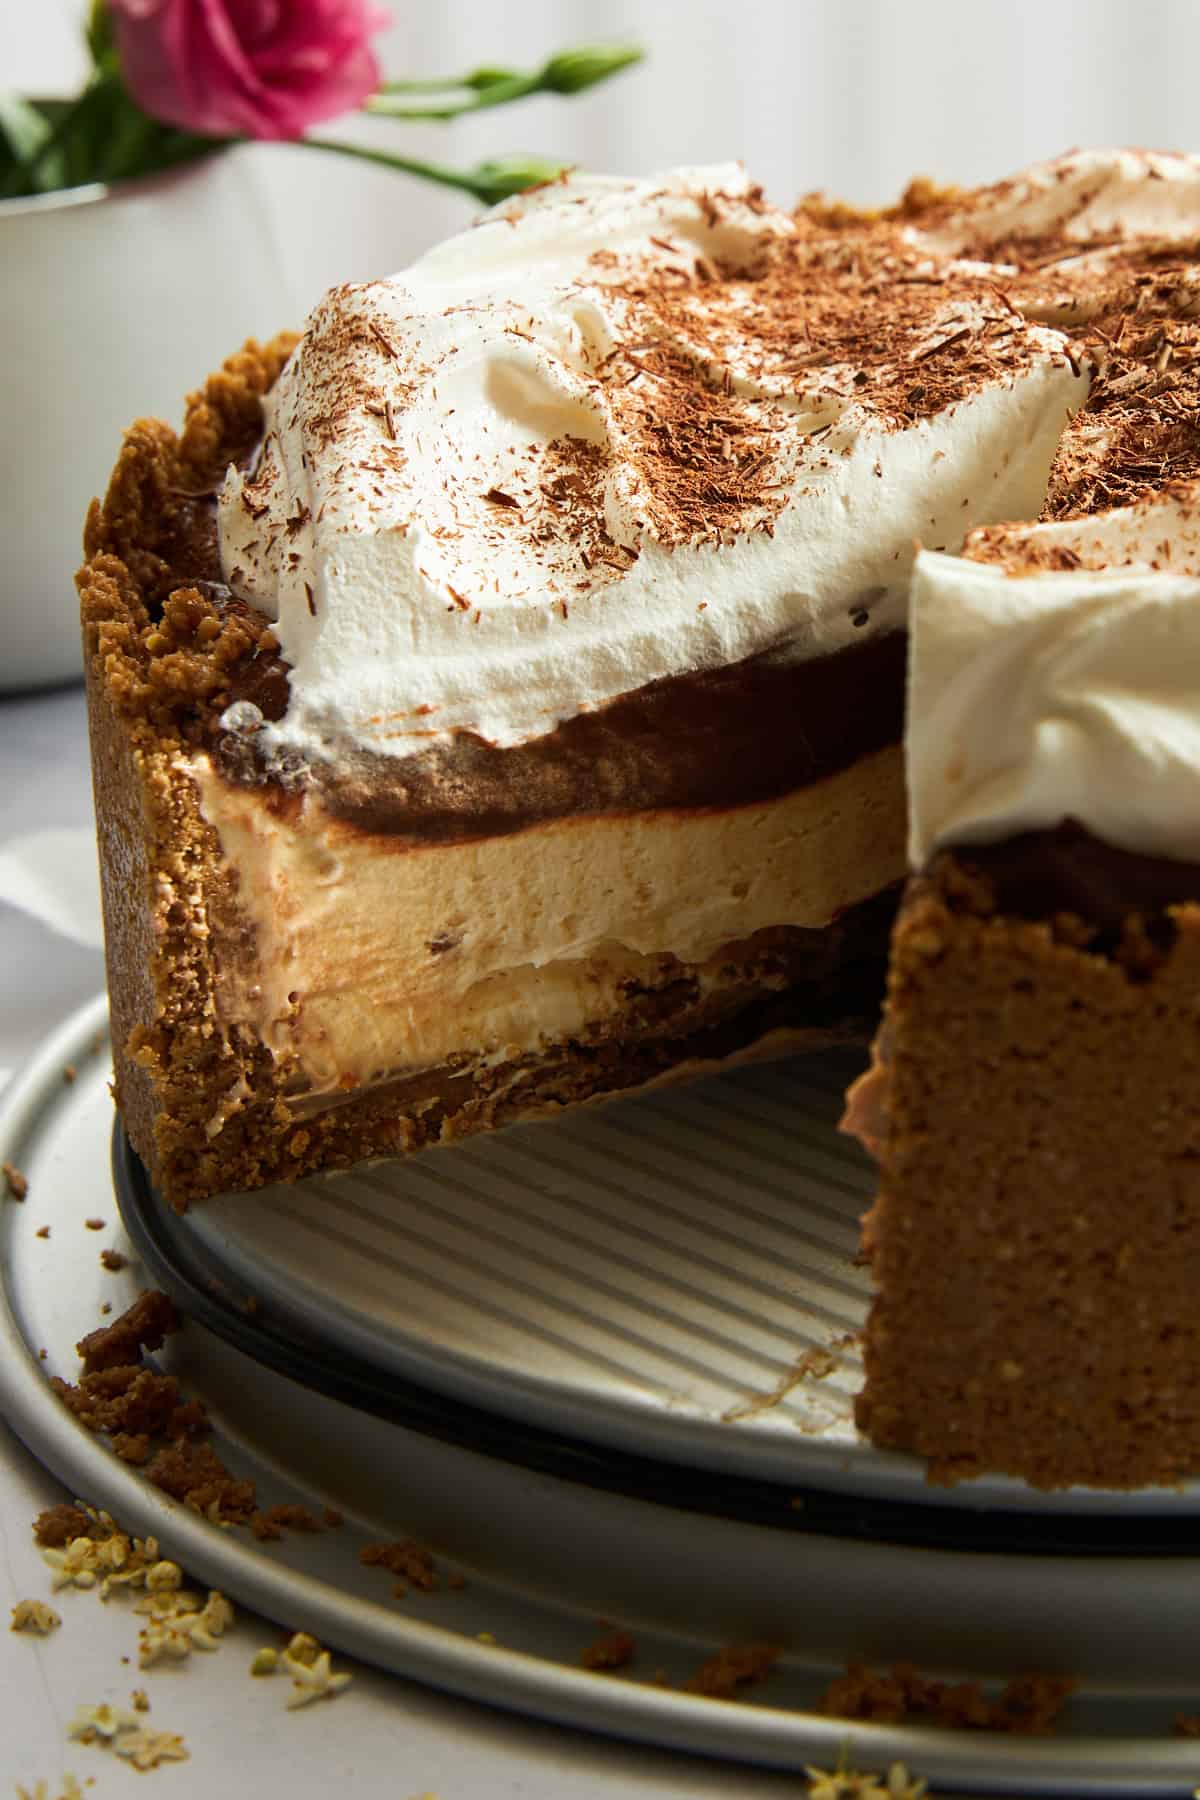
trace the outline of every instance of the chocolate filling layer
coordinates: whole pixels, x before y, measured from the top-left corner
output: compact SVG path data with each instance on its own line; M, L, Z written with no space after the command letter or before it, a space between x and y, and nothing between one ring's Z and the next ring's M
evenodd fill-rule
M953 852L957 865L986 879L996 911L1031 921L1068 913L1092 927L1104 939L1118 938L1130 913L1151 918L1184 901L1200 901L1200 864L1125 851L1102 841L1072 819L1053 829L1021 834L992 845L959 847Z
M465 731L419 755L396 759L352 753L315 775L328 810L367 831L448 842L501 835L561 817L668 809L724 809L778 797L843 769L862 756L896 742L901 732L906 638L897 631L828 657L797 663L770 651L731 666L659 680L594 711L575 716L537 740L501 749Z
M540 738L503 749L468 731L417 754L396 758L331 744L331 761L305 771L331 812L366 831L448 843L507 834L555 818L666 809L722 809L775 798L844 769L861 757L898 742L902 728L907 637L901 630L877 634L832 655L798 661L785 642L735 664L665 677L563 722ZM177 532L168 549L175 584L199 585L223 610L246 611L221 583L212 502L207 498L181 511ZM278 656L259 654L234 670L226 701L248 700L271 722L282 717L287 707L290 666ZM214 718L211 749L227 777L241 784L277 785L256 751L253 737L219 732Z

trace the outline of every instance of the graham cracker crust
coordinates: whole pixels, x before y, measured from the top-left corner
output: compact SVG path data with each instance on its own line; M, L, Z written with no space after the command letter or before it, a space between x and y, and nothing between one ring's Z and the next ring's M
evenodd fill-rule
M1167 1485L1200 1472L1200 1065L1200 905L1184 900L1151 917L1131 912L1115 935L1066 912L1037 921L998 912L991 880L946 852L909 890L895 932L884 1030L879 1192L863 1234L877 1289L865 1336L866 1387L857 1404L858 1426L878 1445L927 1457L931 1480L949 1483L988 1471L1018 1476L1038 1487Z

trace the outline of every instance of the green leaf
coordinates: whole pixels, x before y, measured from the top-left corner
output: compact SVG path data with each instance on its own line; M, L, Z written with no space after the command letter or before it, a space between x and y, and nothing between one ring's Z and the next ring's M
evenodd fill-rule
M104 181L112 182L140 175L161 166L160 152L163 127L132 106L115 107L102 150L98 173Z
M60 121L76 102L72 99L58 98L40 98L31 103L52 127L56 127Z
M92 0L85 29L85 40L94 64L99 68L116 54L110 14L105 0Z
M54 133L51 121L39 107L12 93L0 92L0 170L7 174L16 169L30 168L31 174L30 192L49 191L61 185L63 172L61 158L52 154L40 155Z
M165 170L215 151L232 140L196 136L150 118L131 99L115 72L96 78L74 102L46 102L43 135L20 160L6 162L0 155L0 199L98 182L114 183Z
M231 147L240 140L235 138L219 139L164 128L164 136L156 155L155 170L180 166L186 163L206 157ZM142 173L151 172L147 167Z
M0 91L0 135L9 156L18 161L24 160L32 154L49 134L50 126L44 115L32 104L14 93Z
M76 179L117 183L153 174L211 152L232 140L198 136L152 118L137 105L119 78L94 84L94 102L83 111L69 140L73 157L78 160Z
M24 196L78 184L84 178L75 173L74 141L77 133L84 125L89 113L97 104L98 89L95 85L86 89L80 97L45 116L49 128L19 158L15 157L4 167L0 167L0 199Z
M66 185L80 185L104 179L103 167L106 148L113 132L114 116L119 103L120 92L115 79L101 78L84 91L72 111L61 120L58 127L67 164Z

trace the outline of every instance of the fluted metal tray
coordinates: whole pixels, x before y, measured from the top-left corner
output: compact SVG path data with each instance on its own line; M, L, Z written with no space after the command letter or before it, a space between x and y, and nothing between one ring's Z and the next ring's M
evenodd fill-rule
M159 1262L266 1310L278 1336L353 1366L381 1388L415 1387L504 1421L525 1435L547 1432L633 1458L672 1462L688 1472L841 1493L860 1503L885 1501L993 1515L1000 1511L1127 1520L1131 1513L1190 1515L1200 1510L1200 1483L1130 1494L1084 1489L1044 1494L1008 1477L988 1476L951 1488L930 1486L919 1461L879 1450L856 1432L852 1403L863 1379L858 1338L869 1300L869 1278L858 1258L859 1224L875 1179L865 1155L836 1129L845 1089L862 1059L845 1051L735 1070L698 1083L586 1109L403 1160L206 1201L178 1219L158 1202L117 1127L117 1189Z

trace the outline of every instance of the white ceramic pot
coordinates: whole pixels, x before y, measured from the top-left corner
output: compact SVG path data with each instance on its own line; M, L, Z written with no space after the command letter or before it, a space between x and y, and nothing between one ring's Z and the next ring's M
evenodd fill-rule
M279 250L275 216L247 153L235 148L166 174L108 188L96 185L0 205L0 692L70 680L81 671L77 604L73 581L87 504L105 486L126 423L148 414L179 423L185 395L249 336L265 337L301 321L300 299Z

